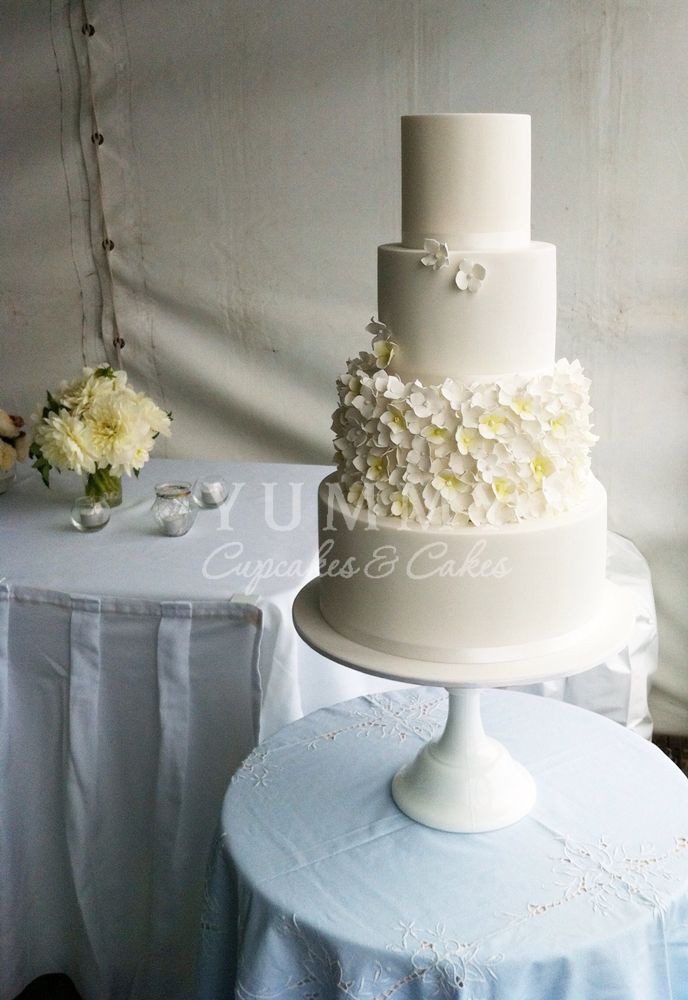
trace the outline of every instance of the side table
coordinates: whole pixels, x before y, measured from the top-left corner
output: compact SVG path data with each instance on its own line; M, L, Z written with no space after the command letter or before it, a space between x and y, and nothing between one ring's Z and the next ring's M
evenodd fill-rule
M207 887L198 996L204 1000L225 996L322 1000L416 1000L434 997L477 1000L605 1000L612 995L631 1000L688 999L688 781L653 745L606 719L564 703L508 691L485 691L483 711L487 727L537 779L538 798L532 813L511 827L484 834L445 833L414 823L395 807L389 788L393 774L445 725L447 695L438 689L419 688L368 696L314 713L277 733L250 754L232 781L223 806L221 828Z

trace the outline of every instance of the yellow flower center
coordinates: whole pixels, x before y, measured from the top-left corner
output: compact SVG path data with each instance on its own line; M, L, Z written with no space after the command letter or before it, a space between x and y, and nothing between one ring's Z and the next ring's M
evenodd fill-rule
M521 415L526 414L531 412L531 400L527 397L514 397L512 403L513 408L517 414Z
M538 455L531 461L531 468L537 482L539 482L545 477L551 474L554 470L554 466L550 459L542 455Z
M460 485L460 481L454 473L450 471L443 471L439 477L444 487L448 489L454 490L458 489Z
M483 415L480 419L483 425L493 433L494 433L501 429L505 422L503 415L499 413L494 412Z
M515 488L513 483L509 480L503 477L498 477L493 482L493 491L498 499L503 502L508 500L513 495Z

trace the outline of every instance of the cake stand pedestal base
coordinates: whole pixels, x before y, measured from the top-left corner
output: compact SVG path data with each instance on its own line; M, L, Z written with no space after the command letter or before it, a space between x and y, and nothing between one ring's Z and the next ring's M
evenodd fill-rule
M401 769L393 779L392 792L395 803L407 816L424 825L445 831L475 833L503 828L521 819L531 810L536 798L535 782L527 770L512 758L507 749L496 740L486 735L480 716L480 689L448 687L449 699L446 727L440 738L427 744L413 761Z
M503 828L521 819L531 810L536 798L535 782L526 769L513 759L503 744L485 734L480 713L480 688L516 686L578 674L603 662L627 643L635 618L632 602L624 590L606 580L598 615L587 630L565 648L524 659L496 662L446 662L423 661L378 651L340 635L322 616L319 603L319 579L313 580L299 592L292 608L296 631L313 649L334 661L365 673L407 683L445 687L449 693L448 717L442 737L426 745L413 761L397 772L391 788L396 805L412 819L427 826L451 832L477 833Z

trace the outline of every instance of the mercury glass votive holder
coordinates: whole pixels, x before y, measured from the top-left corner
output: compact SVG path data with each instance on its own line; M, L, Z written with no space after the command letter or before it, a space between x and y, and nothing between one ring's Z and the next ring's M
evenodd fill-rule
M71 510L71 523L79 532L88 533L99 531L107 525L110 519L110 507L105 499L88 496L81 496L75 500Z
M222 477L216 476L209 476L195 482L193 489L193 495L194 499L199 506L207 508L213 508L221 506L227 498L228 494L228 489L226 481Z
M152 508L153 515L163 534L173 537L181 536L187 533L195 521L197 508L193 500L191 483L161 483L156 485L155 490L156 496Z

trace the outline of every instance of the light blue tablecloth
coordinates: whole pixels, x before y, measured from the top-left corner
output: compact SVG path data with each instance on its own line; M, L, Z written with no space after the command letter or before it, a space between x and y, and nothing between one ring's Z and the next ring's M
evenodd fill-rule
M390 778L431 736L439 734L446 712L446 693L427 688L367 696L318 712L285 728L252 753L234 777L223 805L221 828L206 892L199 993L201 1000L236 996L240 1000L423 1000L437 997L458 1000L685 1000L688 996L688 780L651 744L608 720L567 704L519 693L492 690L483 694L483 715L488 733L503 741L536 778L539 798L531 815L508 829L485 834L462 835L435 831L412 822L395 807L390 794Z

